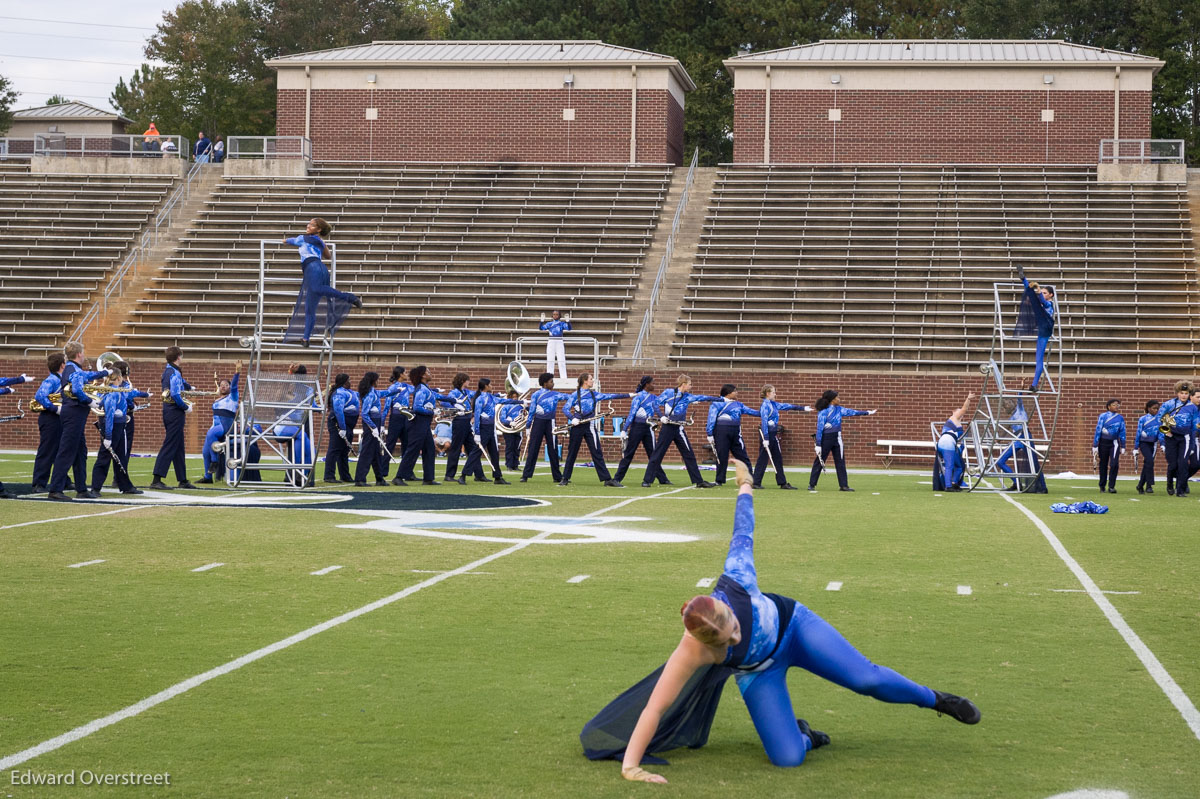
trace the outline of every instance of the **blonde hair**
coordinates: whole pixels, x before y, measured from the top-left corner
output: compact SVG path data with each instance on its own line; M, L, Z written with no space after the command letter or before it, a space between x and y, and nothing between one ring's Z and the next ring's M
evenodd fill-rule
M691 378L685 374L681 374L677 379L677 388L683 385L691 382Z
M710 646L717 646L729 640L724 632L733 616L730 607L708 595L694 596L681 610L684 625L688 632L700 642Z
M775 389L774 385L770 384L765 384L762 388L761 393L761 397L765 399Z
M64 354L68 360L73 361L78 355L84 351L84 344L78 341L69 341L64 348Z

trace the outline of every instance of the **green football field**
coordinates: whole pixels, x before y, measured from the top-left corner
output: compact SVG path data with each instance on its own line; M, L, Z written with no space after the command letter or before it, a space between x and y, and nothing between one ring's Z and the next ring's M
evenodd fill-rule
M200 491L147 494L135 504L31 501L0 501L0 797L157 796L206 797L610 796L737 797L1196 797L1200 792L1200 548L1197 499L1135 495L1131 481L1102 497L1091 479L1050 481L1050 496L934 495L927 474L851 474L856 493L838 493L831 473L817 492L756 491L756 560L762 588L795 597L834 624L867 656L934 688L970 696L984 713L973 728L915 707L885 705L793 669L789 681L796 713L833 738L796 770L770 766L734 684L728 683L707 747L669 753L665 787L624 782L615 763L584 759L577 734L594 712L664 661L680 636L679 607L720 573L729 537L735 490L685 488L681 471L669 470L676 486L642 490L635 469L623 490L603 488L582 468L569 488L554 487L543 470L528 484L309 492ZM1053 515L1048 505L1063 498L1106 500L1113 508L1104 516ZM169 773L170 786L82 785L85 778ZM0 458L0 480L28 484L30 455ZM137 460L135 482L149 483L149 460ZM74 774L75 785L23 785Z

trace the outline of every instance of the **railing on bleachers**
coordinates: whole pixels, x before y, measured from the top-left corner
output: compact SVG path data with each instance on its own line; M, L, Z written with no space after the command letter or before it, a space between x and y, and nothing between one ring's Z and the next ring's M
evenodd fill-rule
M52 156L145 158L181 158L190 161L191 153L188 139L179 135L111 134L103 135L52 134L37 134L34 138L34 155Z
M1181 164L1185 163L1185 140L1143 139L1104 139L1100 141L1099 163L1158 164L1162 163Z
M305 136L231 136L227 143L227 156L231 159L257 159L261 160L284 159L302 159L308 162L312 161L312 141Z

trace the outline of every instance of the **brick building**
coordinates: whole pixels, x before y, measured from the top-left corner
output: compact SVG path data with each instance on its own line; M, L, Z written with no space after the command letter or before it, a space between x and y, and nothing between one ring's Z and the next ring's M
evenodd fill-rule
M723 62L733 72L735 97L734 162L743 163L1097 163L1101 139L1149 139L1152 79L1165 62L1150 57L1048 40L1044 41L865 41L827 41L739 56Z
M278 71L277 134L304 135L313 140L313 158L326 160L668 163L682 164L685 93L696 87L678 60L671 57L592 41L421 41L413 42L382 42L286 56L265 62Z

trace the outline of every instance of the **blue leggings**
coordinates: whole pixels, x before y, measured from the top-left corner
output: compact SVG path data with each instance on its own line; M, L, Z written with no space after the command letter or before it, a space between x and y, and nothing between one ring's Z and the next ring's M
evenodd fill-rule
M938 445L939 460L941 464L943 479L943 485L944 489L948 489L957 483L956 465L957 457L957 442L953 442L947 447L940 438Z
M1044 366L1045 354L1048 347L1049 337L1037 337L1035 371L1032 382L1034 389L1038 386L1044 371Z
M214 423L207 432L202 452L204 467L204 474L205 478L220 477L223 472L224 455L213 452L212 445L225 436L226 432L225 428L218 424Z
M933 708L936 694L929 688L918 684L891 669L874 664L854 648L834 627L808 608L797 602L793 615L771 665L762 672L737 675L737 681L753 722L771 762L779 767L793 767L802 764L812 741L800 732L786 685L786 671L792 667L802 668L850 690L885 702L911 704L924 708Z
M304 274L305 286L307 291L305 299L305 322L302 338L307 341L311 336L315 324L316 314L322 300L326 298L341 300L352 303L357 299L355 295L331 287L329 271L320 261L314 259L304 264Z

